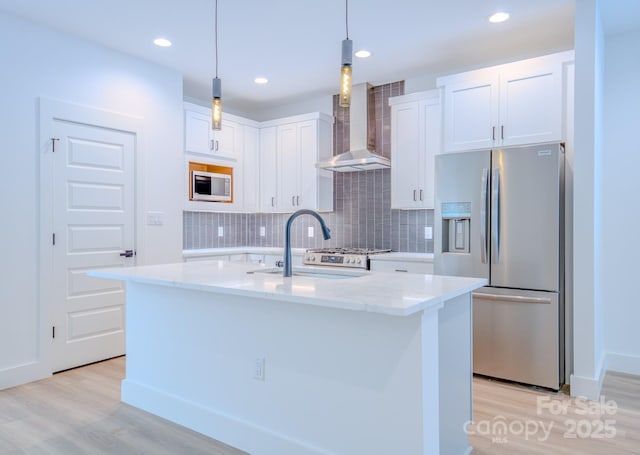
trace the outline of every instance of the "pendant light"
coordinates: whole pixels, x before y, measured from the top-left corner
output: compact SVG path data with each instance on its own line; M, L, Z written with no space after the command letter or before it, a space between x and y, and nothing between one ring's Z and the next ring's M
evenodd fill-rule
M350 107L352 84L352 64L353 42L349 39L348 28L348 0L345 0L345 15L346 35L346 39L342 41L342 58L340 82L339 107Z
M218 76L218 0L215 0L215 77L212 81L212 130L221 130L222 105L221 94L221 81Z

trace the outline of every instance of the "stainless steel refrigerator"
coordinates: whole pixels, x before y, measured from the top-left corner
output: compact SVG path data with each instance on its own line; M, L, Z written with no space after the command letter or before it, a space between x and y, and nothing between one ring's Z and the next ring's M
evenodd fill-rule
M564 264L562 252L564 248L564 151L561 143L440 155L436 156L436 188L434 256L436 274L462 276L487 277L489 285L473 293L473 355L474 373L555 389L564 384L564 317L563 301Z

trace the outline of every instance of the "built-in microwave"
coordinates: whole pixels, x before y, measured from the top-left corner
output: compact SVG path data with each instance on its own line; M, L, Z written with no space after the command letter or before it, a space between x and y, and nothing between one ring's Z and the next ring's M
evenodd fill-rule
M192 173L192 200L227 202L232 201L231 191L232 179L232 175L228 174L213 173L193 170Z

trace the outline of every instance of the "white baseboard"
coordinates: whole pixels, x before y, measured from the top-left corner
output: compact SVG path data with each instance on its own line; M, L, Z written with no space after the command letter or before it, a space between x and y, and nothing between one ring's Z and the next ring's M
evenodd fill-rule
M0 390L6 389L27 383L43 379L51 376L50 372L44 370L41 362L33 362L0 370Z
M604 355L596 378L585 377L576 375L571 375L570 389L572 396L578 396L585 397L592 400L599 400L605 373L608 371L612 371L635 375L640 375L640 356L634 356L609 352Z
M606 354L606 367L607 371L612 371L625 373L635 375L640 375L640 356L636 356L614 353L610 352Z
M599 363L599 367L596 372L597 373L596 377L586 377L573 374L570 378L570 390L571 396L578 397L584 397L591 400L597 401L600 397L603 382L606 371L605 364L606 355L603 355Z
M239 449L255 455L277 454L282 455L330 455L332 452L288 437L252 423L243 420L183 399L132 381L124 379L122 383L122 401L208 436Z

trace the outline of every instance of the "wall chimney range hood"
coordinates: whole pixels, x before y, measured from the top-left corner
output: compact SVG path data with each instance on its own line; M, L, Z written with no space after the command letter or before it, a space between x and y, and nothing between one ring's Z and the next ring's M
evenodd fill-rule
M389 168L391 164L389 159L375 153L375 117L373 88L369 83L353 85L352 90L350 112L350 150L335 156L330 160L317 163L317 168L338 172L348 172L372 170Z

